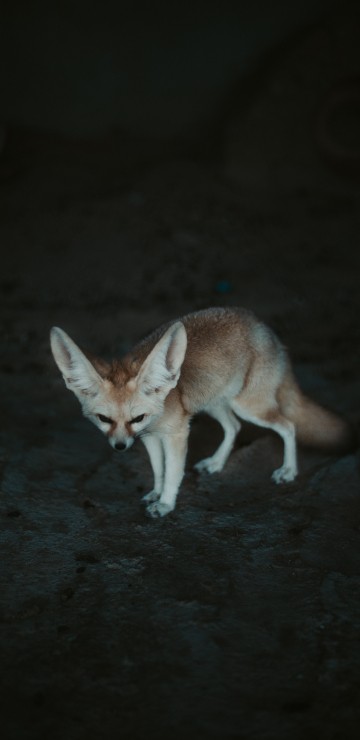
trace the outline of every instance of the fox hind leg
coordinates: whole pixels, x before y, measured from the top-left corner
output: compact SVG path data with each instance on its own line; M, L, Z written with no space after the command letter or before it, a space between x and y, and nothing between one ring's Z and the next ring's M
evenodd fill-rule
M277 432L282 437L284 444L284 456L283 465L272 473L272 480L277 483L289 482L295 479L298 473L297 464L296 442L295 431L295 427L293 423L284 418L280 421L276 422L270 428Z
M194 467L199 472L205 471L209 473L221 471L232 449L236 437L241 427L240 421L234 415L230 408L226 405L215 405L212 407L207 407L206 412L220 423L224 431L224 439L213 455L198 462Z
M270 429L278 433L282 438L284 445L284 454L283 465L272 473L272 480L277 483L288 482L294 480L298 472L297 459L295 425L283 415L277 406L264 412L257 409L252 409L250 403L245 405L237 399L232 399L231 406L233 411L244 419L261 427Z

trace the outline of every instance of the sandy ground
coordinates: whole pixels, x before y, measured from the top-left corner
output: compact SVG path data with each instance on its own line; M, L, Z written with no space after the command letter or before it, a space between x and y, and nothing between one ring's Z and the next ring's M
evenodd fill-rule
M204 417L194 420L186 475L175 512L163 520L147 520L139 499L151 486L151 474L145 451L136 446L126 454L115 453L97 431L81 417L77 402L66 389L50 355L48 335L52 323L62 326L79 344L107 357L119 355L159 322L203 306L240 304L252 308L275 329L287 345L303 388L318 400L358 422L360 391L359 368L359 189L357 180L326 173L305 185L289 178L272 188L225 177L226 166L171 159L133 168L100 154L56 142L12 134L3 156L0 183L1 303L1 571L1 723L3 740L173 738L279 740L325 737L332 740L356 738L360 716L360 558L359 547L360 513L358 455L332 456L302 449L297 482L279 487L270 482L271 471L281 463L282 445L276 436L245 427L222 474L196 477L191 464L215 448L221 436L216 423Z

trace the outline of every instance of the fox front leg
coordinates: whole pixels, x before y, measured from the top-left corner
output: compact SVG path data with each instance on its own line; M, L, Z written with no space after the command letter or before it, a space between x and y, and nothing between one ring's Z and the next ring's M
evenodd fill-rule
M154 487L149 493L144 496L142 500L147 503L150 503L156 501L160 498L163 488L165 467L163 446L158 435L145 435L142 439L144 445L147 450L153 471L154 477Z
M161 494L159 498L147 506L147 514L152 518L163 517L175 508L177 494L184 474L186 454L187 450L188 428L182 432L175 434L169 434L163 437L162 442L164 453L165 468L163 486Z

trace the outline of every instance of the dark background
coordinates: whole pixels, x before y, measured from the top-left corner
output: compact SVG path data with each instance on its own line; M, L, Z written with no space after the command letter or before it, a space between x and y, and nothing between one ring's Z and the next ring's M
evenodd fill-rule
M102 5L96 2L21 2L3 3L1 30L1 85L2 107L5 122L76 136L96 136L116 131L146 138L154 137L163 139L186 138L212 126L215 119L224 117L224 103L238 85L249 76L265 55L303 30L321 23L336 7L336 3L326 3L322 0L297 0L293 3L257 1L253 4L198 0L194 2L106 2Z
M203 416L193 422L186 475L175 512L159 522L146 519L139 499L152 485L146 452L137 447L124 456L116 455L99 433L82 419L51 358L48 337L51 325L60 325L81 345L107 357L121 354L156 324L209 305L245 305L271 325L287 346L305 392L349 418L356 429L359 421L360 11L357 2L198 2L65 2L3 3L0 12L0 297L1 312L0 545L1 727L5 740L198 737L234 740L301 740L306 737L352 740L359 734L359 481L357 452L331 457L322 451L300 450L300 478L278 488L269 481L283 454L280 439L245 425L224 471L211 477L194 475L191 464L214 450L222 435L214 422Z

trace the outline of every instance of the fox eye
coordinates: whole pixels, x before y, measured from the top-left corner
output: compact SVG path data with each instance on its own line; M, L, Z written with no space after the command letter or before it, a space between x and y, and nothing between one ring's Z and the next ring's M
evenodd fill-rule
M130 423L133 424L139 423L144 419L145 415L146 414L142 414L138 416L132 419L131 419Z
M102 422L111 425L114 423L113 420L106 416L102 414L97 414L97 418Z

